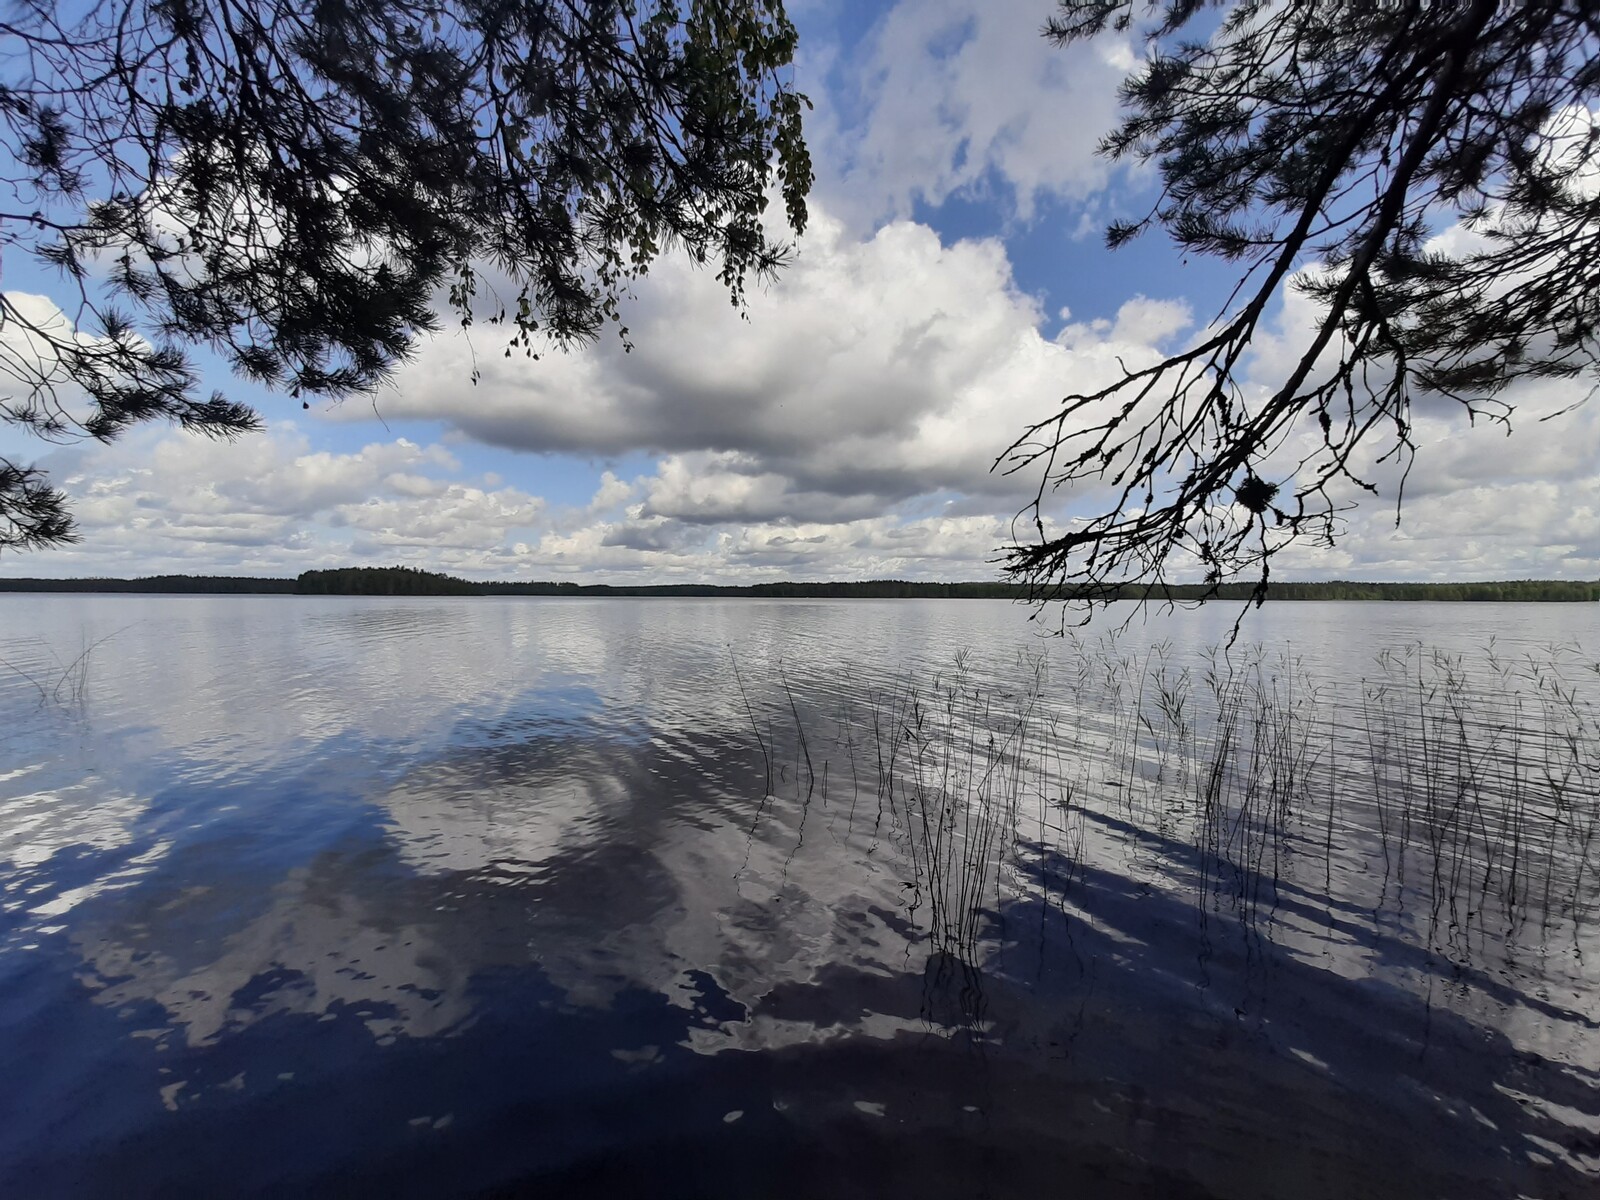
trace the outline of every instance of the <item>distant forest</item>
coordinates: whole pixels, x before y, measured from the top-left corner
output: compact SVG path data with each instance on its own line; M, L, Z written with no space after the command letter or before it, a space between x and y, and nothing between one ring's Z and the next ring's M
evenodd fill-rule
M1025 587L1001 583L937 583L895 580L849 582L786 582L737 586L700 584L616 585L563 582L473 582L438 573L397 566L376 568L358 567L305 572L295 579L170 575L125 579L0 579L0 592L77 592L235 594L370 595L678 596L683 597L737 596L777 598L967 598L1029 600ZM1268 600L1339 600L1575 602L1600 600L1600 581L1518 581L1453 583L1274 582L1269 587ZM1185 601L1213 598L1237 602L1251 599L1253 584L1226 585L1211 593L1204 585L1173 585L1152 593L1130 587L1119 591L1116 598Z
M289 579L219 576L162 575L128 579L96 577L77 579L0 578L0 592L66 592L230 594L294 594L297 590L297 580Z

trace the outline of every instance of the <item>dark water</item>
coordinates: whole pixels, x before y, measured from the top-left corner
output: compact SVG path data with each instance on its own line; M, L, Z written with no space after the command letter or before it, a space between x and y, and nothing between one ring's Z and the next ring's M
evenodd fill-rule
M1592 606L1284 604L1255 615L1230 655L1210 654L1236 613L1215 608L1137 623L1114 640L1041 643L1016 607L987 603L0 597L0 1113L0 1196L1589 1197L1600 1195L1600 733L1600 613Z

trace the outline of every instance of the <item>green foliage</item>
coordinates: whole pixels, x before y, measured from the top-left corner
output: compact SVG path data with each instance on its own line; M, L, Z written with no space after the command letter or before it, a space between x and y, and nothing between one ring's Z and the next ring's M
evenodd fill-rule
M444 298L464 323L486 308L529 355L539 334L563 346L595 339L652 260L672 246L715 268L738 305L748 277L777 270L789 252L767 236L764 212L774 185L794 231L803 231L812 169L801 134L802 98L788 80L796 33L777 0L108 0L83 6L26 5L4 28L12 52L0 66L0 159L15 211L0 212L0 246L29 250L61 270L78 328L40 321L0 298L0 376L11 384L0 418L52 439L82 433L105 441L135 422L161 418L226 437L257 427L255 413L218 395L204 397L183 346L203 343L225 354L240 374L300 396L340 397L374 389L439 321ZM70 539L62 498L30 469L1 463L0 548L45 545Z
M1413 403L1437 396L1461 404L1470 418L1506 423L1513 409L1505 391L1520 380L1595 376L1600 334L1600 138L1589 114L1600 99L1600 22L1584 0L1334 3L1299 0L1237 0L1203 38L1219 5L1170 0L1143 34L1148 56L1122 89L1125 119L1101 144L1106 157L1154 163L1163 189L1146 217L1111 226L1112 246L1158 225L1183 249L1241 264L1241 281L1226 306L1187 349L1150 365L1129 367L1105 389L1066 396L1058 412L1027 430L1002 460L1009 470L1038 470L1041 489L1029 512L1037 539L1010 547L1005 567L1038 598L1111 595L1123 584L1161 588L1170 570L1198 566L1209 586L1253 574L1255 594L1265 596L1271 556L1299 538L1331 544L1340 530L1341 492L1374 490L1355 451L1410 467ZM1269 302L1292 286L1312 295L1319 311L1285 376L1256 393L1246 387L1247 356ZM1064 0L1047 33L1061 44L1134 28L1134 6L1109 0ZM1048 491L1082 484L1111 487L1104 510L1062 533L1047 530L1041 509ZM1291 467L1263 479L1273 456L1303 433ZM1429 244L1433 233L1455 222L1466 232L1446 250Z

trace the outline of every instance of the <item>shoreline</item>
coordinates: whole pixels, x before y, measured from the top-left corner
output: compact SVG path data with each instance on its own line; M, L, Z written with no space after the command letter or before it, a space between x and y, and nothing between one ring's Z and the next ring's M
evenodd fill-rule
M743 585L715 584L586 584L546 581L475 581L407 568L389 567L305 572L296 578L229 576L149 576L130 578L0 578L0 593L76 594L472 596L836 599L989 599L1043 603L1088 599L1087 593L1035 593L1025 586L996 582L930 582L886 579L851 582L780 582ZM1532 580L1440 582L1369 582L1337 580L1269 583L1265 601L1600 602L1600 581ZM1101 593L1094 600L1166 603L1249 602L1255 599L1255 584L1174 584L1159 589L1127 587L1115 595Z

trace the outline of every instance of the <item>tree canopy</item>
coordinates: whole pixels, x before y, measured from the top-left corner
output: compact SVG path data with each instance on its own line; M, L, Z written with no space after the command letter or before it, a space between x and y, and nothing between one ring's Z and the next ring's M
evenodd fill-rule
M1107 234L1111 247L1159 226L1184 250L1239 264L1239 283L1218 316L1181 352L1127 367L1105 387L1066 396L1053 414L1029 428L1000 461L1005 470L1037 472L1040 488L1004 561L1011 578L1031 584L1035 598L1111 594L1132 584L1158 590L1170 574L1198 566L1208 584L1251 575L1264 596L1272 556L1296 540L1334 541L1350 495L1376 490L1369 476L1375 462L1410 470L1414 406L1435 397L1460 404L1469 418L1508 423L1521 380L1595 376L1600 294L1600 10L1584 0L1347 0L1174 1L1143 10L1116 0L1063 0L1046 34L1060 44L1137 32L1147 56L1122 87L1123 121L1100 145L1104 156L1156 165L1160 198L1141 219L1114 223ZM1272 300L1295 288L1310 295L1317 311L1284 375L1252 388L1249 356ZM1080 486L1110 488L1101 512L1057 526L1046 523L1047 497Z
M763 220L770 191L781 194L790 230L803 231L812 169L800 132L804 101L789 77L796 35L780 0L98 0L71 6L25 0L0 27L0 246L6 254L32 253L61 271L69 298L48 318L0 294L0 420L46 438L113 438L133 423L160 418L206 434L229 436L258 427L249 407L204 389L189 350L201 344L223 355L241 375L303 398L369 392L452 310L464 321L487 310L530 355L536 333L562 345L591 340L614 321L630 283L670 246L714 267L737 305L748 277L776 270L789 253ZM0 548L40 547L73 539L68 501L39 468L0 458Z

